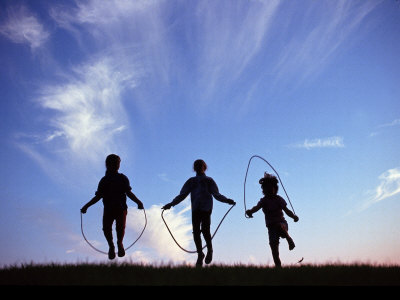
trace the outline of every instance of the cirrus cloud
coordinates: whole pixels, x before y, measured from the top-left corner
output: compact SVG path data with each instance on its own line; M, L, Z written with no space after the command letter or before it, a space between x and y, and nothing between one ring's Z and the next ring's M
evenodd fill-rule
M361 210L365 210L372 205L397 195L400 193L400 168L394 168L388 170L383 173L378 177L380 181L379 185L371 192L372 194L366 202L362 205Z
M24 6L18 7L12 7L8 9L8 16L6 20L0 27L0 33L15 43L22 44L28 44L31 49L35 49L43 45L49 38L50 34L44 27L37 17Z
M304 142L298 143L294 145L293 146L293 147L298 148L303 148L309 150L309 149L318 148L341 148L345 147L344 143L343 142L343 137L337 136L332 136L334 137L323 138L309 139L305 139Z

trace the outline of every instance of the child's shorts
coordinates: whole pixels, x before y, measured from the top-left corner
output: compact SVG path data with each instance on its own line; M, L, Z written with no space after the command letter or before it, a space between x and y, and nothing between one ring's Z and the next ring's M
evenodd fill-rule
M288 229L288 224L286 221L282 221L282 222L271 224L268 226L269 242L270 245L275 245L279 244L279 239L280 237L284 238L285 236L285 230L287 233Z

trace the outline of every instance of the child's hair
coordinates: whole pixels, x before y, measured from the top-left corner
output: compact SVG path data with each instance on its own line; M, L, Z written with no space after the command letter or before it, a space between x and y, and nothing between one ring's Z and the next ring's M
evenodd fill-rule
M107 170L111 171L115 171L118 170L121 160L119 156L115 154L111 154L107 156L105 163Z
M198 159L194 162L193 167L194 171L197 173L204 173L207 169L207 165L204 160L200 159Z
M273 195L277 194L278 190L278 179L273 175L265 172L264 175L264 177L259 180L260 185L261 183L262 190L264 195Z

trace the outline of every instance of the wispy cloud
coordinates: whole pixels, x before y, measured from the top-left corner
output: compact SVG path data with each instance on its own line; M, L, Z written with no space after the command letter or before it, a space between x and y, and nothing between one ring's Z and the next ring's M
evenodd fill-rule
M378 178L380 182L378 186L371 192L371 195L368 200L363 203L360 210L364 210L368 208L374 204L393 197L400 194L400 168L394 168L388 170L379 176Z
M41 46L49 39L50 33L44 28L43 24L39 21L37 17L24 6L11 7L7 10L8 16L4 23L0 25L0 33L15 43L28 44L32 50L33 50Z
M94 63L79 67L75 70L73 78L68 83L51 86L47 86L42 89L42 94L38 101L43 108L54 111L49 120L49 125L55 129L45 137L45 142L53 142L58 139L64 139L67 149L80 156L90 157L96 154L103 154L107 151L115 136L127 127L127 118L122 103L121 94L127 86L135 86L134 78L120 73L108 60L101 60Z
M321 1L313 2L311 6L306 10L302 9L296 12L293 18L287 18L287 29L292 26L290 20L296 20L298 25L299 18L303 18L308 25L297 31L295 35L286 44L275 66L275 74L276 82L284 80L288 80L292 81L295 75L297 84L311 77L316 76L332 61L343 47L343 46L348 45L351 38L360 38L360 32L359 30L369 14L376 6L380 4L380 1L343 1ZM300 11L302 15L297 15Z
M200 2L196 10L196 15L198 40L194 41L198 48L198 58L199 78L200 84L205 90L204 98L209 94L214 93L216 88L221 88L221 85L232 84L241 74L253 59L259 52L267 39L271 23L273 21L280 2L278 1L263 1L237 2L233 6L231 2L217 1L205 1Z
M118 0L100 1L96 0L82 1L78 0L75 7L65 9L65 7L55 5L50 12L53 17L59 24L59 25L69 27L72 23L81 24L107 25L120 22L122 18L132 17L132 13L139 12L157 3L157 1L142 1Z
M400 119L396 119L392 121L392 122L379 125L378 128L382 128L389 127L399 126L400 124Z
M303 142L292 145L292 147L299 148L304 148L308 150L310 149L317 148L341 148L345 147L343 140L343 137L338 136L334 136L334 137L323 138L309 139L305 139Z
M370 137L372 137L376 136L381 133L381 131L387 128L400 126L400 119L396 119L392 121L391 122L382 124L377 126L375 132L374 130L371 134L370 132Z
M16 135L16 142L18 147L38 163L49 176L57 180L68 177L68 170L88 172L96 170L102 165L106 155L113 152L121 154L125 149L123 139L129 129L129 123L122 95L125 91L135 87L141 74L132 64L127 64L125 60L117 61L111 58L100 58L93 61L75 67L56 80L56 84L45 83L39 92L39 96L34 100L39 107L37 113L42 125L41 130L32 134L26 133Z
M374 204L399 194L400 192L400 168L393 168L395 169L390 169L385 172L379 176L380 183L375 189L371 198L363 204L362 209L363 210L369 207Z
M179 65L170 58L178 59L179 56L171 52L170 46L172 42L169 35L170 24L166 22L165 13L169 11L167 6L164 10L164 5L168 1L132 1L122 0L100 1L93 0L83 1L77 0L75 6L64 7L63 5L54 4L49 13L59 27L68 31L74 37L80 51L90 58L96 50L98 55L116 57L115 61L121 60L121 55L125 57L123 61L140 62L143 71L150 82L156 84L159 89L165 84L169 83L171 74L178 73L170 71L173 65L176 69ZM148 89L136 94L144 99L136 103L144 113L148 112L159 105L148 105L150 100L147 96ZM151 101L156 101L152 93Z

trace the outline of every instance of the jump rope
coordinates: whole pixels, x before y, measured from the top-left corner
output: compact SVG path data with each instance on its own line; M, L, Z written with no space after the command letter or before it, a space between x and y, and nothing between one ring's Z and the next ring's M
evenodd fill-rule
M296 214L292 204L284 186L280 177L278 173L268 161L264 158L258 155L253 155L249 160L244 181L244 207L245 213L247 209L246 204L246 184L248 173L252 159L254 158L258 158L262 160L270 166L277 176L281 185L290 204L292 208L294 214ZM163 209L161 213L161 217L169 233L176 244L179 248L185 252L192 254L198 252L193 250L188 250L182 247L176 239L170 229L167 223L164 218L164 213L165 209ZM84 233L83 227L83 223L82 212L81 213L81 231L84 238L88 245L96 251L103 254L108 254L108 253L100 250L93 246L87 239ZM146 214L145 209L143 209L145 221L145 224L142 231L136 240L129 246L124 250L127 250L133 246L141 237L144 232L147 225L147 218ZM217 227L211 238L212 240L226 217L236 204L235 204L230 207L222 218ZM245 218L251 218L245 214ZM302 258L298 263L299 263L304 259ZM205 246L201 249L205 249Z
M249 160L248 164L244 181L244 207L245 211L246 212L247 208L246 207L246 185L247 177L250 165L253 158L258 158L262 160L270 166L277 176L287 198L292 208L294 214L296 214L292 204L284 186L280 177L278 173L268 161L262 157L258 155L253 155ZM246 218L251 218L246 215L246 214L245 212L245 215Z
M188 250L182 247L177 241L172 233L165 220L163 216L165 210L163 208L161 215L163 221L166 227L172 238L179 248L184 251L191 254L196 253L198 252L193 250ZM216 234L218 230L225 218L232 209L236 204L233 204L227 211L224 216L223 216L216 229L211 238L211 240L213 239ZM203 246L202 249L205 249L206 246Z
M98 249L89 242L86 237L84 233L83 226L83 221L82 212L80 213L81 225L81 232L84 239L91 248L100 253L108 255L108 253ZM125 249L126 252L129 249L140 239L144 232L146 228L147 224L147 218L145 209L143 208L145 223L143 229L137 239L131 244L127 247Z

